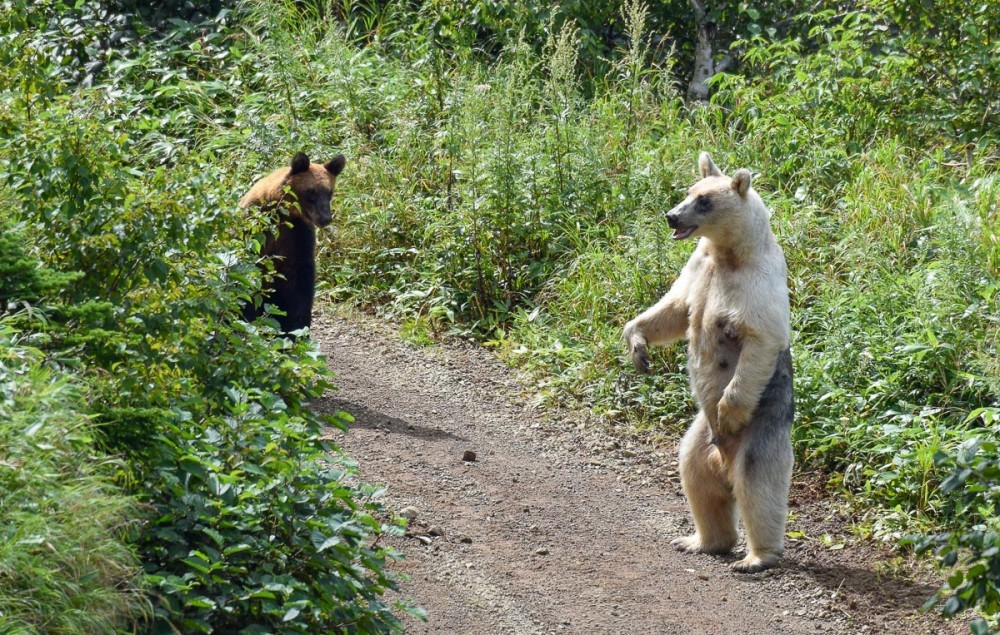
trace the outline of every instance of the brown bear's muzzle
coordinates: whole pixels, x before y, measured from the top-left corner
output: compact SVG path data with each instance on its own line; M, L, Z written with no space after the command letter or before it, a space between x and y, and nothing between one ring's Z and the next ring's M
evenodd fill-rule
M308 218L312 224L319 228L325 227L331 224L333 220L331 204L331 197L327 195L325 196L316 196L311 202L312 204L307 209Z

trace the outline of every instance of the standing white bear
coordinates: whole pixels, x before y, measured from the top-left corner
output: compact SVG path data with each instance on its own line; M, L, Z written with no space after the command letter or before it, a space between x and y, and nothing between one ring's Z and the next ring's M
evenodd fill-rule
M787 277L784 256L770 229L768 209L751 185L752 175L746 168L726 177L705 152L698 157L702 179L689 189L687 198L666 215L675 240L699 236L698 246L668 293L656 304L625 325L624 336L634 363L641 372L649 372L648 346L688 338L688 373L700 410L680 445L680 466L683 488L693 514L695 534L672 541L679 550L695 553L728 553L737 543L737 510L743 520L749 552L732 567L739 572L755 572L776 565L782 555L793 458L790 431L794 413Z

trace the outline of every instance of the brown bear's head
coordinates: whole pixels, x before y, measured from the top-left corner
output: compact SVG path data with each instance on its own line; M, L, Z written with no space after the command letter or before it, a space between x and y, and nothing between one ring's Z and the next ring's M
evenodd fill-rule
M331 200L335 189L336 178L342 171L346 163L344 155L338 155L325 164L312 164L307 156L300 152L294 156L285 184L295 196L295 204L290 206L293 215L299 214L307 221L318 227L325 227L332 222Z
M705 236L714 240L718 239L727 240L748 229L748 223L756 223L761 210L766 210L755 191L751 187L752 175L749 170L740 169L731 177L726 176L713 162L709 154L703 151L699 158L699 167L702 179L690 188L686 199L667 213L668 224L674 231L672 237L677 241L694 235Z

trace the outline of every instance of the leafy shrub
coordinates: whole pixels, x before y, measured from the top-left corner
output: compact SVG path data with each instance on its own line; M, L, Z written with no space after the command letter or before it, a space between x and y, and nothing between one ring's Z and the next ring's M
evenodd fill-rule
M185 185L187 216L175 215L173 203L157 207L152 191L132 227L126 210L113 200L74 208L74 229L95 225L94 214L122 214L108 243L79 238L93 249L60 255L70 264L121 282L108 288L87 277L65 289L67 295L85 301L99 293L114 300L49 333L57 346L73 346L77 360L92 371L94 405L106 445L131 457L129 483L150 513L133 534L154 599L154 632L264 631L299 632L342 632L361 624L366 632L388 632L399 628L393 605L380 596L396 584L381 570L391 552L371 544L375 536L391 529L375 520L376 504L363 502L371 493L342 484L348 464L325 469L319 462L334 449L319 438L325 421L309 410L306 403L330 387L324 362L307 338L292 342L274 337L273 321L250 327L235 319L239 302L248 295L255 268L251 260L237 261L229 253L250 253L252 236L236 241L226 238L227 219L210 211L213 203L198 178ZM187 251L204 239L203 249L220 250L216 258L204 259L200 250ZM141 246L158 241L164 251L149 252ZM115 196L114 187L95 191L95 196ZM100 367L117 369L112 377L99 372Z
M943 130L954 139L967 145L970 151L1000 125L996 96L1000 88L1000 8L988 2L971 5L950 1L942 1L929 5L913 0L880 0L874 4L898 26L898 34L886 43L893 74L906 80L893 83L894 102L906 116L902 122L913 126L924 135Z
M12 311L19 305L29 307L47 295L55 293L64 286L81 275L61 273L45 268L40 268L37 260L28 256L23 249L24 234L4 216L0 216L0 314Z
M950 476L940 485L943 492L951 495L958 512L967 518L965 529L926 536L909 536L906 542L914 545L917 553L934 552L940 566L948 571L944 587L924 605L928 609L940 604L942 613L949 617L971 608L979 609L987 618L973 621L972 632L978 635L994 632L1000 612L1000 524L1000 456L996 442L987 439L995 438L1000 417L1000 410L994 408L972 413L972 417L979 416L994 424L990 437L977 437L965 442L952 454L940 453L934 457L937 466Z
M323 359L298 359L291 385L243 391L234 386L227 391L226 413L204 419L194 428L182 420L165 428L157 440L158 455L142 489L156 493L149 501L158 511L139 539L148 581L155 589L158 632L281 632L286 633L343 632L388 632L400 629L392 606L380 597L396 584L381 571L392 553L371 544L372 537L389 530L372 516L380 509L369 501L375 491L347 486L341 481L354 469L321 438L324 420L278 395L294 388L316 397L330 385L322 380ZM308 347L297 343L298 351L276 340L272 350L274 363L293 364L280 357L306 354ZM244 355L254 351L235 347L217 362L246 364Z

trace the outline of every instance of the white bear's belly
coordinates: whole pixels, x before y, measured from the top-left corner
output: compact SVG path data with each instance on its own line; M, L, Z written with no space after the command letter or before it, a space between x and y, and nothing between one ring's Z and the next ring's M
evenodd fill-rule
M721 316L708 318L691 325L688 356L689 372L692 388L701 408L713 425L716 421L717 405L724 391L734 376L742 346L739 330L729 321Z

